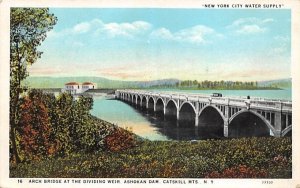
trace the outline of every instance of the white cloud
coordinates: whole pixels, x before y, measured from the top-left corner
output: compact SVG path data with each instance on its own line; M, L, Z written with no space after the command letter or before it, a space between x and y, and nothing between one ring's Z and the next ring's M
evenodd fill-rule
M274 19L270 18L268 18L261 21L262 24L274 22Z
M206 35L213 34L214 32L214 30L206 26L201 25L197 25L197 26L179 31L180 32L175 33L175 37L179 39L180 40L186 41L192 43L203 43L205 42L204 38Z
M165 39L171 40L175 38L174 37L173 35L168 29L164 28L159 28L161 29L154 30L151 34L152 37L155 37Z
M149 30L151 28L151 24L147 22L141 21L134 21L136 22L128 23L109 23L105 24L100 28L98 28L97 32L104 33L106 33L108 36L113 37L119 36L132 37L136 35L142 34Z
M80 23L78 24L73 27L73 32L76 33L85 33L89 31L91 27L91 24L87 22L82 22L84 23Z
M239 30L236 30L237 33L242 34L251 34L258 33L262 33L266 31L266 28L261 28L260 26L256 25L246 25L242 26Z
M254 24L261 25L269 23L274 22L274 19L270 18L265 19L261 19L253 17L248 17L250 18L241 18L237 20L234 21L229 27L237 26L241 26L247 24Z
M62 37L70 35L89 34L93 35L93 37L103 37L114 38L118 37L129 38L134 38L140 36L144 37L144 39L157 39L161 40L161 39L179 42L184 42L194 44L205 44L211 42L215 38L221 38L224 36L222 34L218 33L213 29L207 26L203 25L196 25L192 27L183 29L178 31L172 32L167 28L162 27L162 28L153 29L152 25L149 23L144 21L124 22L121 23L113 22L106 23L99 19L94 19L87 22L82 22L75 25L71 27L58 32L52 31L49 34L50 38L53 37Z
M86 33L99 34L104 34L110 37L115 37L119 36L128 37L134 37L135 35L139 35L144 33L148 31L152 26L150 23L142 21L137 21L130 23L125 22L123 23L117 23L113 22L109 23L104 23L102 20L98 19L93 19L93 20L86 22L82 22L75 25L71 28L68 28L58 32L52 31L48 33L49 38L50 37L60 37L68 35L74 35Z
M210 37L208 36L215 35L213 36L218 37L223 36L213 31L215 30L211 28L203 25L196 25L196 26L189 28L183 29L173 33L169 30L165 28L162 28L155 30L151 33L151 37L158 38L180 42L186 42L196 44L201 44L206 43L209 41L206 39Z
M274 22L274 19L268 18L264 19L254 18L256 17L251 17L249 18L241 18L237 20L234 21L231 25L227 26L227 28L233 30L236 34L240 34L244 35L253 34L263 33L267 31L268 29L267 25L270 23Z

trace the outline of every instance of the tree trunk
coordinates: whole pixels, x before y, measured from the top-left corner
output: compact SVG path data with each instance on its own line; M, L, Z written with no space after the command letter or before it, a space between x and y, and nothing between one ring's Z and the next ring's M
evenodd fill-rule
M15 127L16 126L11 124L11 132L10 137L12 144L12 151L13 157L16 161L16 163L20 163L21 161L21 160L18 153L16 141Z
M17 73L15 76L15 82L17 82L17 86L16 86L13 91L11 87L10 90L10 109L11 107L10 114L10 129L11 127L10 137L12 144L12 153L16 161L16 163L20 163L21 161L20 157L19 156L16 141L16 126L18 125L19 103L19 97L21 90L21 81L20 77L21 69L21 59L19 53L19 49L18 42L16 42L16 46L18 61L17 67L18 69ZM13 80L9 81L12 82L12 81Z

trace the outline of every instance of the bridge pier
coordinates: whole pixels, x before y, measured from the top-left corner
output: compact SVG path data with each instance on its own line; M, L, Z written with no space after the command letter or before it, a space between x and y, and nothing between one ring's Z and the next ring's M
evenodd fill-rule
M195 126L198 127L199 123L199 113L198 115L199 111L199 102L196 102L195 105L196 112L195 113Z
M223 134L224 132L224 137L228 137L228 127L229 123L228 120L225 120L224 123L224 128L223 132L224 130Z
M275 107L281 110L279 112L275 112L274 122L274 126L275 132L273 132L274 136L277 137L281 137L282 135L283 128L282 115L282 103L279 103L275 104ZM286 123L286 126L288 126L288 123ZM285 119L288 120L288 118Z
M274 136L277 137L281 137L282 128L282 124L281 115L282 117L281 113L277 113L279 112L275 113L275 120L274 124L275 124L274 128L275 128Z
M225 112L224 114L226 119L224 121L224 137L228 137L228 133L229 119L230 118L229 115L229 105L230 99L227 98L226 101Z
M199 117L196 113L195 120L195 126L198 127L199 123Z

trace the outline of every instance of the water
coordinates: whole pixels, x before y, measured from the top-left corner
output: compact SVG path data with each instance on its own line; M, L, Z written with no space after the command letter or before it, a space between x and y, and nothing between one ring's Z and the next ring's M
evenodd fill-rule
M121 127L130 129L136 134L150 140L190 140L197 139L195 140L210 138L218 138L221 136L216 134L208 133L201 129L193 126L187 126L183 123L178 122L173 119L167 119L160 115L152 113L134 106L128 104L118 100L109 99L104 96L94 96L94 105L91 113L96 116L102 119L110 122L116 124ZM291 89L285 90L213 90L189 90L179 91L179 92L190 93L199 93L210 94L216 92L221 93L225 96L247 96L267 98L274 99L278 99L291 100ZM166 92L166 90L155 90L161 92ZM177 90L172 90L172 92L178 92ZM194 124L191 121L190 124Z

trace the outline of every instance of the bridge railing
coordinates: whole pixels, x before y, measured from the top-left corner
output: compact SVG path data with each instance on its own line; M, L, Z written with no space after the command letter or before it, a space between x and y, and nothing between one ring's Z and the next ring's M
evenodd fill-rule
M288 102L271 101L252 101L251 99L251 106L253 107L270 108L279 110L292 111L292 103Z
M282 103L282 110L287 111L292 111L292 103Z
M251 106L255 106L260 107L258 106L269 107L276 108L276 106L277 106L275 102L261 101L255 101L251 100Z

